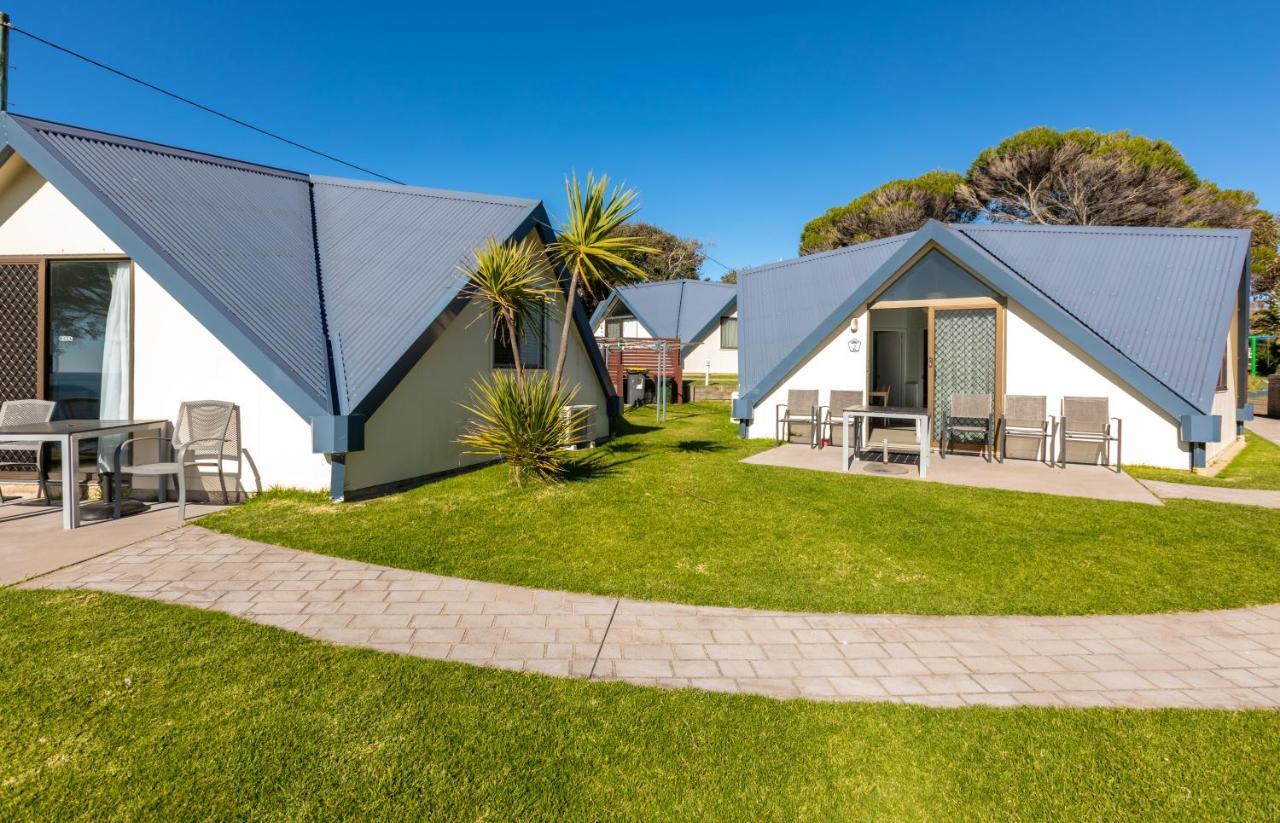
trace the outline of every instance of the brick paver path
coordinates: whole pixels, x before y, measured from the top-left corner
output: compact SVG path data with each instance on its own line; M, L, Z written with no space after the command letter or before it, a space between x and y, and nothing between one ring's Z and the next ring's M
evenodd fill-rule
M222 611L326 641L436 659L452 660L554 675L626 680L632 683L830 700L900 701L949 706L973 704L1016 705L1246 708L1280 706L1280 605L1205 613L1077 617L943 617L810 614L683 606L519 588L381 567L260 544L188 526L30 582L26 586L98 589Z

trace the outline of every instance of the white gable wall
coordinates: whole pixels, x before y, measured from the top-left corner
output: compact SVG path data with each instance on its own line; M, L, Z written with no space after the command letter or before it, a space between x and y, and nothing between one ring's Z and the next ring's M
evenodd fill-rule
M708 368L712 374L738 374L738 349L723 349L720 344L720 323L718 320L711 328L705 337L683 358L682 365L687 380L705 373ZM737 317L736 309L725 317Z
M1112 415L1123 419L1122 459L1125 464L1143 464L1181 469L1191 468L1188 444L1180 441L1177 421L1155 408L1015 302L1010 302L1006 315L1006 394L1046 395L1048 414L1060 415L1062 396L1109 396ZM774 438L777 405L786 402L788 389L818 389L820 402L828 403L830 390L866 390L868 312L858 316L858 333L852 333L847 322L757 405L746 436L756 438ZM1224 440L1229 443L1234 433L1233 411L1226 411L1223 423ZM850 351L849 343L856 338L859 342L859 352ZM1209 454L1226 444L1210 444Z
M134 267L133 418L174 419L181 400L227 399L240 404L244 444L258 467L264 488L274 485L319 489L329 486L329 468L325 457L311 452L310 426L142 269ZM0 256L27 256L126 255L98 227L16 155L0 171ZM246 463L244 485L253 489L253 474ZM205 488L216 488L216 480L204 483Z
M467 454L457 441L470 415L461 405L469 400L473 379L492 371L491 321L489 311L473 303L455 319L366 423L364 450L347 455L346 489L357 490L477 465L492 458ZM579 387L574 403L594 405L588 437L594 441L608 436L609 430L605 395L580 335L572 330L564 380L566 387ZM546 355L547 368L553 367L559 344L559 335L564 303L562 299L548 309Z

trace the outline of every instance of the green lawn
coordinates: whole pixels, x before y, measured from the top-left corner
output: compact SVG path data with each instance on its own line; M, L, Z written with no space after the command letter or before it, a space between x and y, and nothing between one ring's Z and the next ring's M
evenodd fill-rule
M631 413L622 436L608 446L587 453L575 479L560 486L508 487L504 468L492 467L372 501L334 506L321 495L281 491L200 521L211 528L283 545L392 566L525 585L657 600L795 610L953 614L1142 612L1228 607L1280 601L1280 551L1257 535L1280 534L1280 511L1193 502L1172 502L1164 508L747 465L740 458L769 447L769 441L740 441L722 403L672 408L668 422L655 426L650 409Z
M0 820L203 819L855 819L928 820L1037 819L1262 820L1280 816L1280 712L988 709L928 709L880 704L825 704L551 679L330 646L228 616L106 594L0 591Z
M1230 463L1214 476L1197 475L1191 472L1143 466L1125 467L1128 473L1139 479L1174 482L1226 488L1280 490L1280 446L1251 432L1246 432L1246 446Z

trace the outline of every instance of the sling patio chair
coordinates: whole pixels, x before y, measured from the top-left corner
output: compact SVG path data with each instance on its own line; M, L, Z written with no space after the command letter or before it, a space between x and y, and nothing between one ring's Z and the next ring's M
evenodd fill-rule
M46 502L50 500L45 458L46 450L44 444L25 441L3 442L3 434L0 434L0 466L35 468L37 476L39 498L43 498ZM0 427L51 422L56 406L54 402L35 399L8 400L0 404ZM4 460L6 453L19 459ZM0 490L0 505L4 505L4 495Z
M1008 457L1008 437L1036 440L1036 459L1051 465L1054 460L1053 448L1056 420L1046 413L1047 401L1046 396L1006 395L1002 414L999 421L999 432L1001 441L1000 458L1001 463Z
M115 488L114 499L114 517L120 517L122 494L121 474L157 477L159 481L158 500L166 502L168 475L176 475L179 519L185 522L186 486L186 467L216 467L224 503L230 503L226 482L225 462L235 463L233 477L238 480L241 474L243 451L241 447L239 406L223 401L196 401L181 403L172 437L136 437L123 441L116 447L113 461ZM161 441L169 440L174 456L173 461L126 465L121 464L122 449L128 444L141 441Z
M817 449L820 425L818 390L802 390L790 389L788 393L787 403L776 405L776 418L775 445L779 445L783 442L790 442L792 425L807 425L809 429L809 446Z
M985 443L984 458L990 462L992 452L994 427L993 423L992 398L991 394L953 394L950 398L948 411L944 416L940 438L939 457L944 458L954 433L984 435Z
M820 440L820 444L824 442L834 446L843 446L843 413L846 408L861 406L864 404L864 392L849 390L831 390L828 405L821 408L822 420L822 425L826 433L826 441ZM857 448L859 427L856 422L851 428L854 448Z
M1114 441L1116 448L1116 472L1121 472L1121 449L1122 421L1118 418L1109 416L1109 399L1105 397L1064 397L1062 401L1062 413L1059 424L1061 439L1059 458L1064 469L1067 462L1067 447L1069 442L1079 442L1100 445L1102 464L1107 466L1110 461L1110 444Z

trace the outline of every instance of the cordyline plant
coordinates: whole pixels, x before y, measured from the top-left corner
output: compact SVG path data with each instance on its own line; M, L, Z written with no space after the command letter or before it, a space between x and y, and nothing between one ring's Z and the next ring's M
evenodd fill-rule
M523 382L525 375L519 345L519 328L522 322L533 322L536 312L551 299L554 291L546 258L531 236L522 241L501 243L489 238L475 251L473 263L465 269L473 299L491 310L495 326L492 333L505 335L511 346L517 381Z
M521 380L509 372L497 371L476 381L473 386L471 403L463 406L473 416L459 440L471 454L501 456L508 466L510 482L520 487L528 478L554 482L562 479L570 461L565 446L575 440L585 421L585 410L566 410L574 391L561 391L544 373Z
M639 237L613 234L637 213L635 191L618 186L610 189L608 175L596 178L590 172L581 184L575 174L565 180L569 214L548 249L553 261L570 275L560 336L560 344L552 380L557 389L561 384L566 361L574 307L580 287L590 287L602 292L627 282L645 279L646 273L627 258L640 253L658 253L657 249L646 247Z

